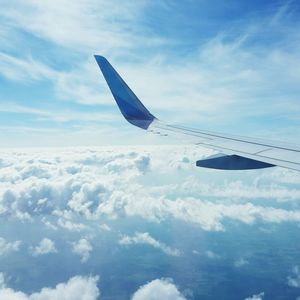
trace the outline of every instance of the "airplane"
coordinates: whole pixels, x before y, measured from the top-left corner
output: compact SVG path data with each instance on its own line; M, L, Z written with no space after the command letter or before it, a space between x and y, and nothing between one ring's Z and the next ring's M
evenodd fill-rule
M246 170L267 168L277 166L298 171L300 171L300 147L283 143L263 139L244 137L213 132L209 131L192 129L182 126L174 125L163 122L150 113L148 109L143 104L108 61L105 57L98 55L94 55L95 59L122 114L127 121L133 125L150 132L164 136L174 136L200 146L217 150L219 154L214 155L196 162L196 166L214 169L225 170Z

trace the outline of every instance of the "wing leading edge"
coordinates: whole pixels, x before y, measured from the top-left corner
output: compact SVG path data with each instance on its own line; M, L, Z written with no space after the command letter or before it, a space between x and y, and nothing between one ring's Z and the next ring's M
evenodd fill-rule
M94 55L96 60L116 102L122 114L128 122L147 131L164 136L174 136L191 143L214 149L221 153L205 159L197 161L196 165L202 167L227 170L238 170L257 169L277 166L300 171L300 147L278 142L224 134L201 130L193 129L165 123L159 120L153 115L148 110L128 86L117 72L103 56Z

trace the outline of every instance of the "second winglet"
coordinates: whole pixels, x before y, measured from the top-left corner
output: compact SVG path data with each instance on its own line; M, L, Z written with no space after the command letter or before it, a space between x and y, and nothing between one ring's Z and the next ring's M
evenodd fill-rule
M97 55L94 56L99 66L115 100L121 112L127 121L134 125L139 127L143 129L148 129L151 123L156 119L147 109L129 87L117 72L108 61L105 57Z

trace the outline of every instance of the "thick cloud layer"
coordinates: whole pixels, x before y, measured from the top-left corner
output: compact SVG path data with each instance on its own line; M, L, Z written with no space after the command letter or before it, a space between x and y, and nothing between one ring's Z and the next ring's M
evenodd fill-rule
M83 231L87 225L73 221L78 215L87 220L97 220L104 216L112 218L139 216L155 223L168 218L172 218L196 224L205 230L225 230L224 220L229 219L248 224L252 224L258 221L270 223L293 222L300 223L300 213L298 209L288 210L275 205L259 205L250 200L268 200L270 204L282 202L294 202L294 207L298 208L299 190L295 184L297 177L293 172L278 169L249 173L242 173L240 178L233 172L223 173L196 168L193 162L207 153L192 147L188 150L182 147L150 147L150 149L103 148L101 149L53 150L2 152L0 179L0 212L2 216L11 216L22 221L31 221L37 216L44 216L43 223L54 229L58 227L73 231ZM49 214L54 217L55 223L48 221Z
M183 299L196 291L194 298L200 298L218 291L210 283L219 284L220 291L232 273L247 282L252 271L257 273L256 264L264 264L262 278L275 270L269 267L284 256L267 254L275 247L279 253L288 253L289 259L280 263L276 271L281 277L281 290L290 289L293 297L299 285L297 262L294 258L297 230L300 223L300 183L298 173L278 168L247 172L226 172L197 168L194 161L212 153L197 147L167 146L147 147L109 147L99 148L2 150L0 162L0 215L3 225L0 229L0 266L9 280L9 289L4 283L0 292L9 297L21 297L32 300L49 299L64 292L69 296L73 289L73 284L89 286L94 298L99 288L105 296L119 298L148 299L155 289L160 299ZM264 298L258 292L263 291L269 296L272 291L262 284L269 281L260 280L257 284L261 284L259 290L250 285L240 299L248 297L255 299ZM156 278L174 278L175 284L169 280ZM97 275L101 276L101 282L97 285ZM221 272L211 273L211 267ZM263 247L259 246L262 241L267 241ZM276 241L282 237L282 243ZM33 268L35 272L27 272Z

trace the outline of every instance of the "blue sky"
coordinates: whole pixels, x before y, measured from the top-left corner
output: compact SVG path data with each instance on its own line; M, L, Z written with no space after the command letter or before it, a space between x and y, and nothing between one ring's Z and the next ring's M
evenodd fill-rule
M161 119L200 128L254 136L259 136L295 142L295 135L299 134L299 88L300 76L299 53L300 37L299 5L297 1L146 1L126 1L126 3L89 0L76 2L67 0L59 1L4 1L0 13L0 99L1 129L0 140L2 146L72 146L122 144L167 143L158 138L145 136L143 132L131 127L123 120L93 59L93 54L101 54L107 57L147 106Z
M250 171L225 171L197 168L195 162L215 152L190 145L161 145L178 142L150 135L126 122L118 110L93 57L95 53L106 56L154 115L164 120L189 126L233 134L266 137L296 143L299 137L300 53L300 6L298 1L210 1L90 0L82 1L60 0L1 0L0 16L0 299L27 300L99 300L123 299L140 300L158 299L175 300L212 299L237 300L300 299L299 227L300 223L300 181L298 172L277 167Z

